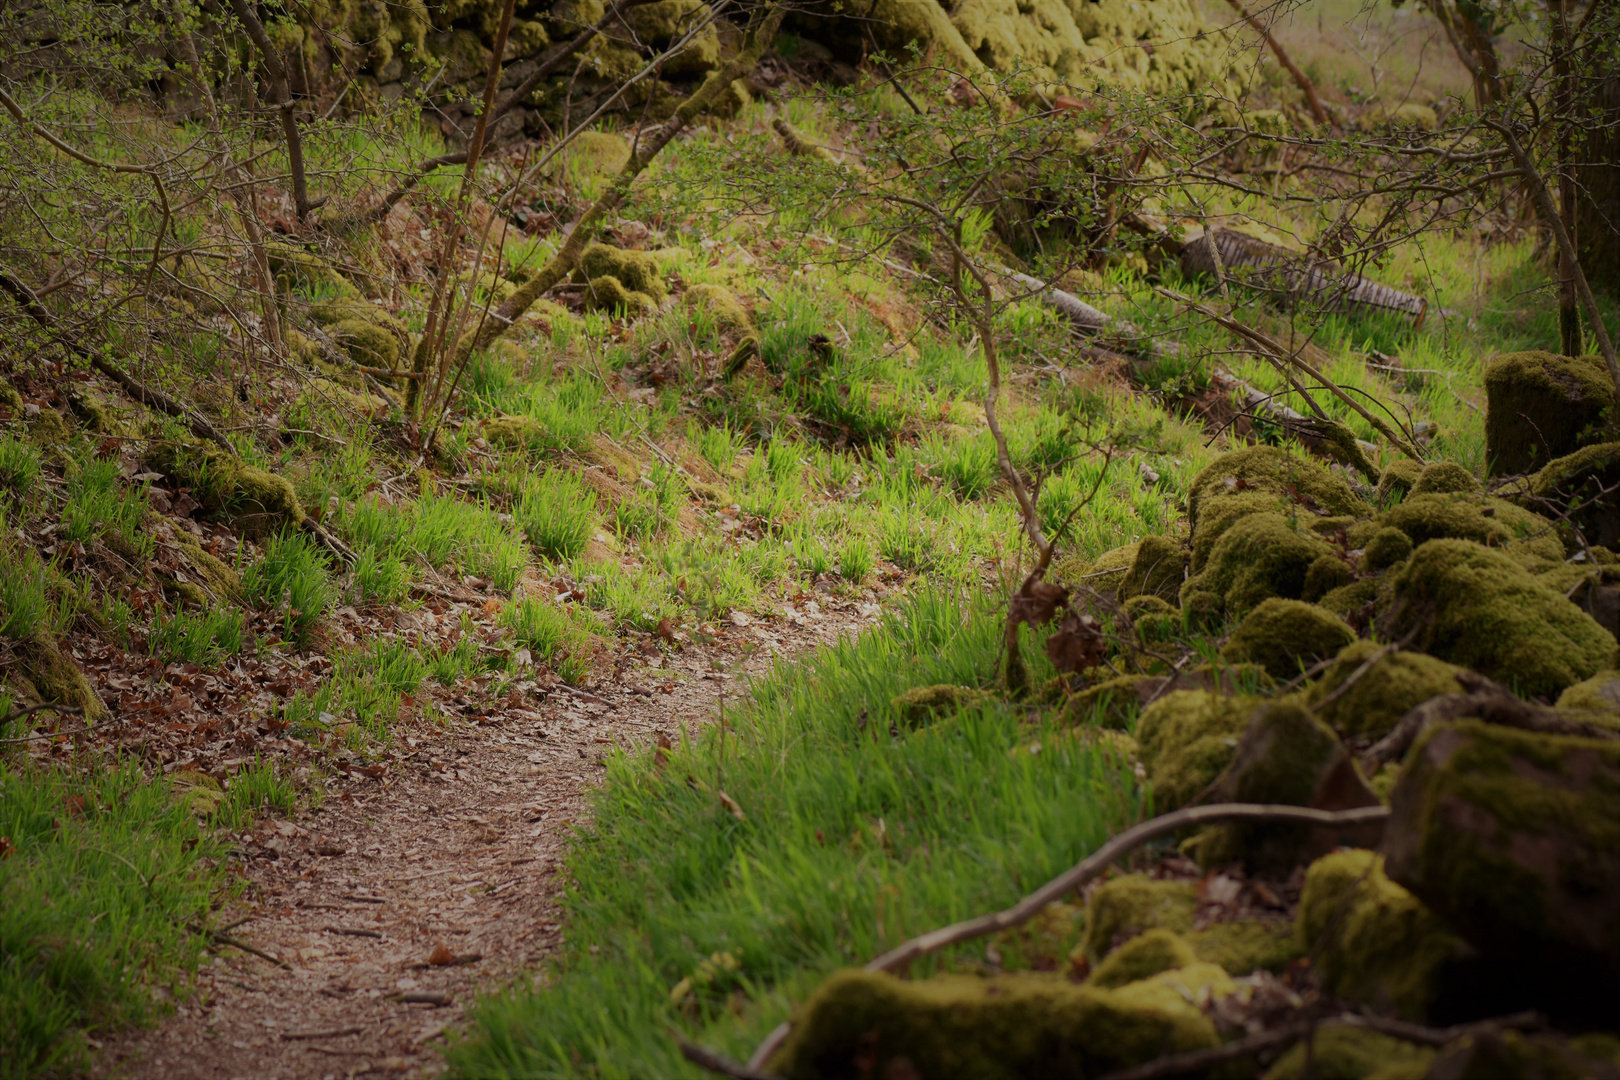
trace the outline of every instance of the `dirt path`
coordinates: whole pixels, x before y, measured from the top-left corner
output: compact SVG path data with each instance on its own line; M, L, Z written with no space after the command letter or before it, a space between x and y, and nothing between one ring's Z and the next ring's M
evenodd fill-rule
M520 708L502 707L463 693L448 724L396 730L409 761L380 777L339 779L321 808L291 821L261 821L245 839L247 892L221 921L245 920L229 934L275 960L226 948L200 971L195 991L160 1028L119 1037L104 1046L102 1075L147 1080L333 1078L363 1075L430 1076L443 1067L433 1042L460 1022L478 993L531 976L565 937L557 901L569 827L587 813L588 789L602 774L600 761L613 745L647 746L660 734L673 738L712 719L722 684L733 695L745 676L764 673L773 656L793 655L875 621L873 606L820 598L796 606L791 617L731 624L716 642L632 665L613 683L582 691L537 692Z

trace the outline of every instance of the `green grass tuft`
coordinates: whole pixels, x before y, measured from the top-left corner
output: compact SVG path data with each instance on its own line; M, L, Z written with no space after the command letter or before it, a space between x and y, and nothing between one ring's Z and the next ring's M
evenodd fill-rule
M575 474L558 469L551 469L527 482L514 509L514 517L536 551L552 561L565 562L582 553L594 533L596 522L596 497Z
M313 540L300 533L290 533L268 539L262 558L248 567L242 575L245 596L282 613L284 631L293 642L304 644L330 603L330 585L325 555Z

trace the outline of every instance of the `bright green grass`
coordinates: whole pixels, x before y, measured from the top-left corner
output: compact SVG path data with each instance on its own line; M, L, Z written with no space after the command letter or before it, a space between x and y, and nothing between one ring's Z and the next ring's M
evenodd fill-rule
M306 642L330 603L331 592L326 555L314 540L299 531L269 538L263 556L244 571L242 577L244 592L248 597L281 614L284 631L290 639L301 644Z
M365 545L396 559L410 553L436 569L488 578L497 590L507 591L514 587L529 559L526 546L487 505L429 493L409 503L392 504L373 497L362 499L344 510L340 519L345 534L355 543Z
M150 1021L160 1008L151 993L157 987L174 987L180 974L195 968L205 944L197 929L209 919L212 900L223 878L221 851L162 780L147 781L131 763L97 770L85 778L24 765L0 766L0 831L14 848L0 862L0 1078L78 1074L87 1062L86 1038L126 1025Z
M152 654L165 662L182 661L208 667L216 666L224 660L241 652L247 639L242 613L231 609L212 609L204 612L177 611L156 621L148 637L148 646Z
M453 1070L470 1077L665 1077L702 1075L679 1059L670 1028L741 1058L826 972L860 962L918 932L1003 905L1068 866L1142 810L1131 773L1085 749L1013 755L1008 750L1044 733L1001 704L970 711L928 729L891 735L892 696L912 686L943 682L982 685L993 678L1000 621L990 609L969 611L938 595L924 593L873 630L777 670L728 718L730 731L707 730L695 745L683 743L661 770L645 755L615 757L572 856L567 955L538 990L519 989L483 1001L469 1037L449 1052ZM669 989L719 951L732 954L739 967L700 990L695 1017L671 1006ZM733 797L747 817L740 822L721 806L716 787Z

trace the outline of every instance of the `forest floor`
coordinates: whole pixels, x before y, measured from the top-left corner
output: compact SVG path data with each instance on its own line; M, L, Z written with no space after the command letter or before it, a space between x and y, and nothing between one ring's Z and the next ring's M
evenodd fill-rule
M565 936L557 899L568 885L560 873L571 831L588 813L588 796L606 756L619 747L682 739L719 718L727 690L734 696L776 661L855 632L876 620L877 605L823 596L803 599L782 618L739 619L710 643L666 656L644 657L619 680L583 692L564 686L530 709L462 694L454 718L396 729L396 738L417 751L409 763L382 776L339 779L320 807L289 818L261 818L242 838L246 884L238 903L220 912L219 921L256 954L228 948L200 968L192 993L161 1026L107 1039L97 1075L145 1080L328 1078L368 1075L429 1076L445 1068L435 1040L459 1025L477 994L541 977Z

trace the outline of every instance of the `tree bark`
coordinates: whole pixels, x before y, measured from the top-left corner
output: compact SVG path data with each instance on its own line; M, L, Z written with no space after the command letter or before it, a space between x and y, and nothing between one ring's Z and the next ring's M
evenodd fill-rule
M1587 62L1603 74L1592 81L1584 96L1586 133L1578 160L1572 168L1575 230L1581 264L1591 284L1620 297L1620 74L1613 71L1613 54L1620 23L1610 22L1607 33L1597 32L1587 50L1593 54L1603 51L1609 56L1605 65L1599 67L1597 55L1588 55Z

